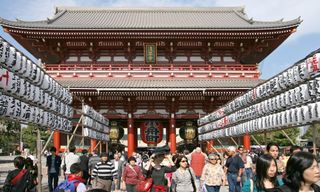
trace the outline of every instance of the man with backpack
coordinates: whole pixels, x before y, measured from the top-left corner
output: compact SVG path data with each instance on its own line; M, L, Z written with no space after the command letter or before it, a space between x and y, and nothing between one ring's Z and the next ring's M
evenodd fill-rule
M3 187L3 191L6 192L13 192L11 191L17 192L21 192L30 191L36 185L31 181L33 181L32 177L28 169L23 169L25 164L24 163L25 159L21 156L19 156L14 159L14 165L16 169L12 171L9 172L6 179Z
M84 184L85 180L82 178L83 174L81 167L79 163L73 163L70 168L70 173L72 173L68 175L68 178L58 185L58 187L53 191L56 192L66 192L64 191L73 192L85 192L86 190L86 185Z

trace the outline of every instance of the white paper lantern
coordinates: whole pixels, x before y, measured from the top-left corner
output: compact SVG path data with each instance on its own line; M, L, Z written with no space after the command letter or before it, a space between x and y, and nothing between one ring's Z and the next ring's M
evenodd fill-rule
M0 65L5 65L5 63L7 59L9 56L9 49L10 47L8 43L3 41L2 39L0 42Z
M0 116L6 116L9 105L9 97L5 95L3 95L0 91Z
M15 106L15 99L12 97L7 97L8 101L8 105L7 110L5 116L8 117L14 118Z
M299 75L302 80L305 80L310 78L310 74L309 74L306 62L301 62L303 63L298 64L299 68Z
M307 105L309 109L308 109L310 113L310 121L314 121L318 119L316 109L316 103L311 103Z
M12 70L14 63L15 65L16 59L16 49L14 47L10 47L9 50L9 56L7 58L4 66L9 69Z
M16 72L21 76L23 76L23 74L26 74L27 68L27 58L24 56L22 56L21 63L21 67L19 71Z
M30 105L26 104L28 103L21 102L21 112L20 119L26 121L31 122L31 109Z
M302 80L299 74L299 67L300 66L296 65L293 67L293 75L295 83L296 84L300 82L302 82Z
M20 71L22 67L22 57L21 53L17 51L16 54L16 60L14 64L12 66L12 70L14 73L18 73L18 71Z

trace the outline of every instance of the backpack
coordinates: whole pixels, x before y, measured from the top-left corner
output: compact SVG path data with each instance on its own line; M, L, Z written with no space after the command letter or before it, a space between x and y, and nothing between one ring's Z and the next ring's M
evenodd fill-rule
M80 181L75 180L71 181L64 180L64 181L59 184L55 189L54 192L76 192L76 188L80 182Z

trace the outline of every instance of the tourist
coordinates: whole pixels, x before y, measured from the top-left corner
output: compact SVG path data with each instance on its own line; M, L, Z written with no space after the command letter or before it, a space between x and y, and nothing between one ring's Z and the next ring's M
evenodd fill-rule
M256 167L256 174L254 180L254 192L273 192L279 186L283 185L283 183L281 177L278 177L277 172L278 172L277 167L276 160L269 154L265 154L260 156L257 160Z
M5 180L4 186L3 187L3 191L6 192L24 192L33 189L35 185L34 184L32 181L32 177L30 173L27 169L23 169L25 164L24 163L25 159L21 156L17 156L19 157L15 157L14 162L13 161L15 169L14 170L9 172Z
M200 184L200 180L203 168L204 168L207 159L208 159L206 154L202 152L201 148L199 147L197 147L190 155L190 166L194 171L196 178L195 182L198 190L202 189L201 188Z
M292 145L290 148L290 155L292 155L297 152L301 152L302 150L302 148L301 147L296 145Z
M195 187L195 175L193 170L189 166L188 160L186 156L182 155L177 157L175 165L177 169L173 174L172 177L172 188L174 192L193 192L197 190L193 188Z
M88 151L87 149L83 149L82 151L82 155L80 157L80 164L83 174L83 178L85 181L85 183L86 185L90 176L89 175L88 161L89 163Z
M170 155L165 155L165 153L157 153L153 154L148 163L144 172L148 172L145 174L149 176L152 178L153 182L151 192L164 192L168 190L166 184L165 172L166 173L168 173L176 171L176 167L172 160L172 156L169 154ZM169 162L170 162L171 167L161 165L162 162L166 157Z
M320 188L316 183L320 181L320 171L319 166L316 160L316 158L312 153L306 152L296 152L288 159L285 175L283 180L285 185L281 187L279 191L298 192L319 192Z
M253 173L252 170L252 163L253 165L252 159L250 155L248 155L248 151L246 149L240 148L239 150L239 154L244 163L244 171L242 175L242 191L250 191L251 187Z
M219 192L222 185L225 185L225 179L226 181L225 173L221 164L218 163L219 158L220 157L213 153L209 155L209 163L207 163L204 167L203 172L202 170L201 183L205 184L204 185L203 188L205 188L207 192Z
M241 180L243 172L244 167L244 163L243 162L239 155L236 152L236 148L233 146L231 146L227 148L228 156L229 156L226 162L225 166L227 170L227 178L229 186L229 192L240 192L241 190Z
M118 175L117 180L119 181L116 186L114 182L113 181L112 186L112 191L116 190L120 190L121 178L123 170L123 166L125 165L125 162L121 160L120 161L120 156L118 152L117 151L114 155L114 159L110 161L114 165L116 172L117 170L117 177Z
M59 175L60 175L61 157L57 155L56 154L56 149L55 147L51 147L49 151L50 151L50 155L48 156L47 157L46 163L48 176L48 180L49 192L51 192L57 187L58 183ZM52 185L53 183L53 187Z
M278 144L274 143L275 142L272 142L268 143L268 144L266 148L267 152L268 153L276 160L278 172L278 175L282 175L283 174L285 170L285 166L281 160L279 158L279 152L280 148L279 148Z
M84 184L85 180L83 178L83 174L82 169L79 163L75 163L70 166L70 173L67 178L67 181L70 182L75 181L74 183L76 191L77 192L85 192L86 190L86 185Z
M70 173L71 173L70 170L71 165L75 163L80 163L80 158L79 156L75 154L76 148L77 147L72 146L70 147L69 148L69 152L65 157L63 162L63 166L65 166L65 177L67 178Z
M136 192L136 185L138 184L139 180L141 180L144 178L142 172L141 168L137 165L136 164L136 158L132 156L128 158L128 163L124 168L124 172L123 170L122 179L124 183L125 181L126 187L126 191L129 192Z
M102 152L100 156L101 160L95 166L92 173L91 178L92 176L92 180L91 182L94 188L107 190L108 191L110 192L111 190L112 180L114 180L116 186L118 181L117 172L114 167L114 166L110 161L107 153L106 152Z

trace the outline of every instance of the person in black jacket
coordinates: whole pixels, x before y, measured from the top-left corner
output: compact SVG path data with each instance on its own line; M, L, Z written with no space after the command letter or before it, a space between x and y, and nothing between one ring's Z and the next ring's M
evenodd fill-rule
M57 187L58 183L59 175L60 175L61 157L57 155L56 154L56 149L55 147L51 147L50 149L51 155L47 156L47 160L46 165L48 168L48 178L49 192L51 192ZM53 182L53 187L52 184L52 180Z
M14 170L9 172L7 176L3 187L3 191L6 192L13 192L11 191L18 192L23 192L31 190L33 187L34 189L34 185L32 182L32 178L30 173L27 169L23 169L25 160L23 157L19 156L14 159L14 165L16 169Z
M80 166L83 172L83 175L82 177L85 181L85 183L86 185L90 176L89 173L88 161L89 163L88 151L87 149L83 149L82 152L82 156L80 156Z

